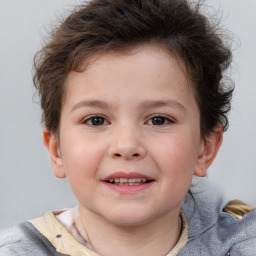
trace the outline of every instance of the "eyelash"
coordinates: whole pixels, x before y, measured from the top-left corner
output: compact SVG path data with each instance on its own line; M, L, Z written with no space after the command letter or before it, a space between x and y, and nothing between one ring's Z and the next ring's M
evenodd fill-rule
M108 122L106 118L100 115L93 115L88 117L81 122L84 124L86 124L90 126L101 126L110 124L110 122ZM170 118L166 116L162 115L153 115L155 116L151 116L146 122L147 123L149 123L151 119L151 124L149 125L158 126L162 126L167 125L175 122ZM157 117L159 122L161 120L165 122L164 123L158 124L153 124L153 120L154 118L157 119ZM97 124L93 124L92 122L94 118L95 120L93 121L102 121ZM156 119L155 121L157 121ZM99 120L96 120L97 119Z
M108 124L110 124L105 117L104 117L100 115L92 115L88 117L81 122L84 124L86 124L90 126L100 126ZM88 123L91 121L92 122L93 119L97 119L97 118L102 120L104 122L102 123L101 123L98 125L91 123Z
M149 122L151 119L151 123L154 118L159 118L164 119L164 123L162 124L155 124L155 126L162 126L174 123L174 120L169 117L166 117L168 116L158 114L158 115L151 116L150 119L149 118L147 122ZM154 125L153 123L150 125Z

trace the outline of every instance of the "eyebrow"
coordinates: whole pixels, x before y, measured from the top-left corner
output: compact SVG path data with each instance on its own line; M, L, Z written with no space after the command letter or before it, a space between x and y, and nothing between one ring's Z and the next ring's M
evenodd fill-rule
M185 112L186 110L184 106L180 103L174 100L148 100L150 101L146 101L141 104L140 108L147 109L149 108L166 107L176 108L177 109ZM102 108L104 109L109 108L109 104L107 102L99 100L84 100L79 102L72 107L71 112L72 112L79 108L84 107L93 107Z
M98 100L85 100L81 101L76 104L72 107L71 112L74 111L79 108L84 107L93 107L104 108L108 108L109 105L106 102Z
M151 101L147 101L143 102L142 107L146 109L149 108L165 107L169 107L174 108L180 110L184 112L186 111L185 107L180 103L178 101L172 100L156 100Z

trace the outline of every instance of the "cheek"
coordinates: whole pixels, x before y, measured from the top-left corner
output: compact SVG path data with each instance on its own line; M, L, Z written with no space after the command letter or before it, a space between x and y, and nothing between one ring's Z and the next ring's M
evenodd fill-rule
M195 170L197 161L197 147L195 141L192 137L187 135L183 133L183 136L171 136L167 139L162 141L155 145L154 150L154 163L158 166L160 178L164 184L162 193L168 195L172 194L178 201L182 199L187 192L191 183L191 180Z
M74 194L80 203L89 200L91 200L94 196L96 176L98 167L98 155L92 153L94 152L92 147L88 147L79 145L76 145L75 147L67 149L65 152L66 157L64 156L65 160L64 162L64 166L69 184Z
M156 144L156 142L154 148L155 161L159 163L160 165L164 166L172 172L176 172L180 173L182 171L187 171L191 170L195 166L197 158L197 147L198 147L191 137L184 134L180 136L176 135L172 135Z
M180 140L174 140L169 142L169 144L172 143L172 146L166 146L165 151L163 148L158 150L158 155L156 156L158 159L158 166L160 170L160 177L163 183L162 190L163 188L162 194L167 195L167 201L170 200L171 195L173 202L181 202L184 197L189 189L194 172L196 164L196 158L193 149L190 145L187 145Z
M74 136L68 138L65 145L65 140L63 140L62 155L64 167L70 184L76 183L80 184L81 183L85 184L85 183L89 184L91 179L95 179L99 165L103 156L104 156L104 151L97 141L97 140L92 141L89 139L85 140L80 138L82 136Z

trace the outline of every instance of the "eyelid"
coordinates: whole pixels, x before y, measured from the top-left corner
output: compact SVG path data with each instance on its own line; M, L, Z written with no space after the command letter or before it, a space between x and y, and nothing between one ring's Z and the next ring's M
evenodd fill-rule
M89 126L95 126L97 125L88 124L87 122L92 119L95 118L100 117L98 118L103 118L105 122L106 121L108 126L109 123L110 125L110 123L104 115L100 114L94 114L87 116L80 121L82 122L80 123L85 124ZM107 125L105 124L101 125L98 126L100 126Z
M168 122L168 124L175 123L175 119L167 115L161 114L156 114L149 116L147 119L146 124L148 122L150 122L148 121L155 117L160 117L166 119Z

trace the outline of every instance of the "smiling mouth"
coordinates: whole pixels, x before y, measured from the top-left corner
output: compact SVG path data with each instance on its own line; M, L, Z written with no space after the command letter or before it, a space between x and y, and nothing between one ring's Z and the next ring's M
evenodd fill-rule
M145 178L114 178L112 179L106 180L106 182L111 184L123 186L133 186L145 184L150 182L153 180L149 180Z

